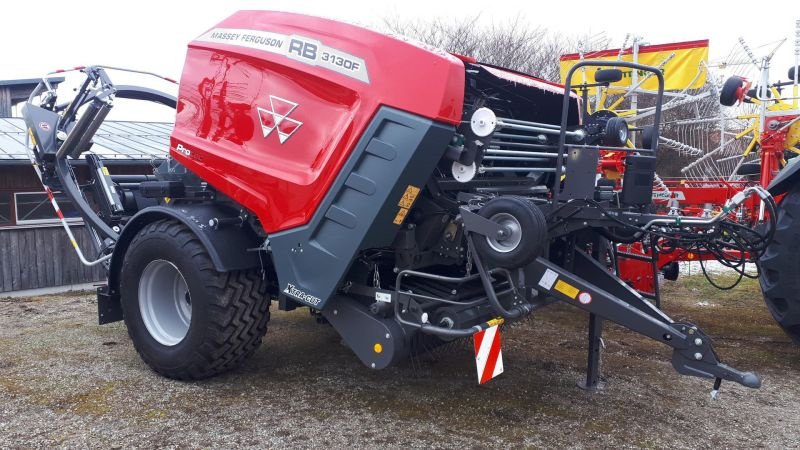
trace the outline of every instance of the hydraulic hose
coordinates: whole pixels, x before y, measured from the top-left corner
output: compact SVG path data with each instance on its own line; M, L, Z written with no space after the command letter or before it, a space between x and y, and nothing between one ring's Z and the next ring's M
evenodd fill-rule
M421 331L429 334L433 334L444 337L456 338L471 337L476 333L487 329L493 326L502 324L505 321L501 318L497 318L473 326L465 329L451 329L433 325L429 323L424 323L419 326Z
M395 299L394 303L394 318L401 325L416 328L425 333L436 335L447 338L457 338L470 337L476 333L496 325L504 324L504 318L500 317L466 328L460 329L455 329L434 325L429 322L424 318L419 322L413 322L403 318L403 314L405 310L401 311L399 299ZM400 288L400 281L404 276L414 274L420 276L425 275L430 278L440 280L438 281L452 282L458 279L437 275L422 274L409 270L405 270L398 273L395 285L395 291L399 294L402 292ZM483 279L484 275L488 279L489 273L485 271L485 275L478 274L474 275L470 275L460 280L471 280L479 277ZM494 289L487 289L487 298L496 297ZM457 302L441 300L446 303L457 304Z
M503 318L511 320L519 318L530 313L534 309L528 304L517 305L509 310L502 305L497 297L488 272L482 262L478 253L475 248L472 237L472 233L467 233L467 240L468 246L479 272L481 281L487 296L490 305L495 312Z

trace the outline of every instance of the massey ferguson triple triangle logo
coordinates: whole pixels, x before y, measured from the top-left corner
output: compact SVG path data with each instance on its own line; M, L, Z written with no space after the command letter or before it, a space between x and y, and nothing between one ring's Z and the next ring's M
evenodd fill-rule
M279 142L282 144L292 136L304 123L288 117L298 106L297 103L275 96L269 94L270 108L268 109L257 107L258 114L262 129L264 138L266 138L271 134L273 130L277 130Z

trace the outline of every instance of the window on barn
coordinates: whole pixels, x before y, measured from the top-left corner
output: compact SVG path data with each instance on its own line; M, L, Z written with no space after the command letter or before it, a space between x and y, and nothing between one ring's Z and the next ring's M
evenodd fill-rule
M11 192L0 192L0 226L4 226L13 224L11 204L12 196Z
M58 223L59 220L45 192L24 192L22 193L15 193L16 217L16 225ZM64 194L55 192L54 196L65 218L71 221L75 221L80 220L80 216L77 210Z

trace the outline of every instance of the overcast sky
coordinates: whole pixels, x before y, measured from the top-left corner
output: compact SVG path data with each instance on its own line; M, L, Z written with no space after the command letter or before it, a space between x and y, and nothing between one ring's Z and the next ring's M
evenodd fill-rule
M575 0L560 2L464 0L460 1L406 0L401 2L340 0L253 1L249 0L203 1L138 0L130 1L39 0L3 3L2 36L0 40L0 79L39 77L50 70L88 64L116 65L151 70L177 79L180 75L187 43L235 11L243 9L283 10L344 20L358 24L380 25L384 17L397 16L401 18L472 17L478 14L482 23L501 22L520 15L533 26L541 25L555 32L586 35L605 32L615 48L621 44L627 32L641 35L652 44L710 38L711 60L724 58L742 35L760 53L759 46L789 37L775 58L773 77L784 77L794 58L795 20L800 19L798 0L779 0L767 2L722 2L697 0L645 1L627 1ZM763 26L754 25L759 14L750 5L762 5L769 9L770 16Z

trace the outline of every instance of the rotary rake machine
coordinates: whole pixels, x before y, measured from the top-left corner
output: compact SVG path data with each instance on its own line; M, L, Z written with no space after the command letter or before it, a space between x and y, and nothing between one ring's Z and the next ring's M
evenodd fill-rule
M797 64L789 69L786 81L770 82L770 63L783 40L773 47L766 56L758 58L746 42L740 38L739 45L718 68L734 73L721 84L712 76L706 86L698 91L677 93L664 109L676 108L672 118L663 122L658 144L662 151L674 151L691 161L681 169L682 178L664 178L655 175L653 197L656 212L674 217L711 217L725 212L726 201L753 186L764 186L781 201L777 218L769 218L760 199L750 197L731 213L739 225L756 229L772 219L779 223L773 244L754 253L725 246L707 247L676 244L668 238L630 242L618 238L616 247L620 277L659 304L659 277L675 281L679 275L679 262L697 261L703 273L714 286L723 289L731 289L744 277L759 277L767 305L776 320L794 341L800 343L800 299L797 294L800 284L794 281L800 265L789 246L796 245L799 224L791 223L799 203L795 159L800 152L800 95ZM600 161L599 173L616 178L625 171L625 153L610 152ZM601 103L594 103L598 115L616 115L632 121L641 120L652 113L647 109L622 109L619 101L608 111L604 111ZM714 281L703 261L715 260L738 274L735 282L722 286ZM800 59L800 21L797 22L795 56ZM758 263L759 273L746 269L748 263ZM631 89L625 94L649 95L646 91ZM697 69L713 74L711 68L705 64ZM645 136L652 132L649 127L642 127Z

